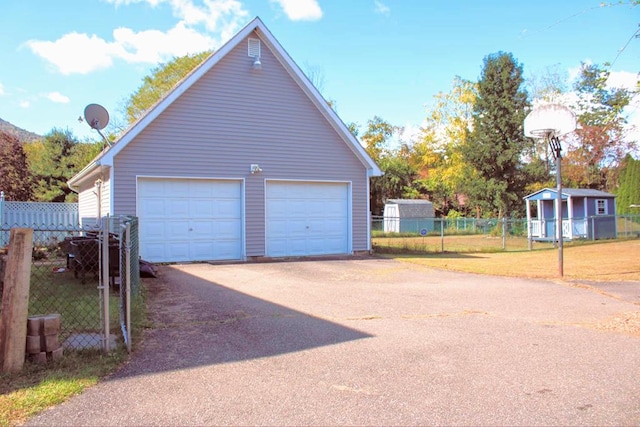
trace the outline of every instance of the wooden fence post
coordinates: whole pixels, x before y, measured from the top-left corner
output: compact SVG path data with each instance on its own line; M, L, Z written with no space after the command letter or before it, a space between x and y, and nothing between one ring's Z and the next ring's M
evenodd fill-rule
M23 228L13 228L10 232L9 250L6 262L6 269L4 279L4 289L2 297L2 311L0 321L0 363L3 372L15 373L22 369L25 357L28 309L33 239L33 229Z

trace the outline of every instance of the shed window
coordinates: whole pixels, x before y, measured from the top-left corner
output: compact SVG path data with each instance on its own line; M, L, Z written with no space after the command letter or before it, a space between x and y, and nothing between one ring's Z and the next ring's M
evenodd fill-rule
M597 199L596 202L596 215L607 215L607 204L605 199Z

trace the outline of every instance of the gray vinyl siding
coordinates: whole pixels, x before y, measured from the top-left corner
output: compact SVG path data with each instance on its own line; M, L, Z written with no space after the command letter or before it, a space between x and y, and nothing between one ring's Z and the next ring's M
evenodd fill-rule
M101 175L99 172L83 180L78 190L79 216L82 226L91 226L96 223L99 211L103 217L110 212L110 182L106 174ZM98 198L95 192L95 183L97 179L102 179L102 187L101 210L98 209Z
M114 158L114 214L136 214L136 176L223 178L245 178L246 256L260 256L265 254L265 214L264 199L265 179L350 182L352 186L352 249L356 251L368 249L367 231L368 213L367 172L364 166L300 87L295 82L262 42L262 70L252 70L253 59L247 56L247 40L244 40L172 104ZM259 164L263 172L254 175L250 174L250 164Z

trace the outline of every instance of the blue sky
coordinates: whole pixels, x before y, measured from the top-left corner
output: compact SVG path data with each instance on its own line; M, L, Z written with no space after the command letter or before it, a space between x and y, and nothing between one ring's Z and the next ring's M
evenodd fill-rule
M631 85L640 70L640 38L633 38L640 22L640 7L627 4L603 5L597 0L547 0L525 1L495 0L68 0L64 1L22 0L0 0L0 118L28 130L44 135L55 127L71 130L79 139L100 139L96 132L77 120L88 103L99 103L108 109L114 122L121 116L123 101L133 93L153 67L176 56L219 46L253 18L258 15L301 68L321 75L321 92L336 104L341 119L363 125L376 114L396 126L419 127L435 94L449 91L455 76L477 81L486 55L500 51L509 52L523 65L526 76L543 73L552 66L572 77L582 62L613 62L612 85Z

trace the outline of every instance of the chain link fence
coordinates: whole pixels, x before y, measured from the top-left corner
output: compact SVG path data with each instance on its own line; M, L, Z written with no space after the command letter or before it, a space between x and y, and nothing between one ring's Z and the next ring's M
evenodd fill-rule
M130 328L123 327L128 321L125 307L131 307L130 299L140 295L140 276L138 258L138 223L136 217L107 217L102 219L103 228L85 229L79 226L72 229L67 224L63 229L45 224L5 224L0 227L0 240L9 241L10 229L14 227L33 228L33 245L29 299L29 316L59 314L62 320L59 339L66 351L93 349L105 349L104 341L108 339L112 343L124 343L130 348ZM8 253L8 246L0 247L0 253ZM129 301L124 290L130 290ZM0 272L1 279L4 273Z
M446 252L469 253L544 249L552 247L555 243L552 239L540 240L528 239L530 225L526 219L518 218L497 219L453 218L400 218L373 216L371 222L373 250L379 252L399 252L438 253ZM616 223L617 238L640 238L640 215L625 215L610 218Z

